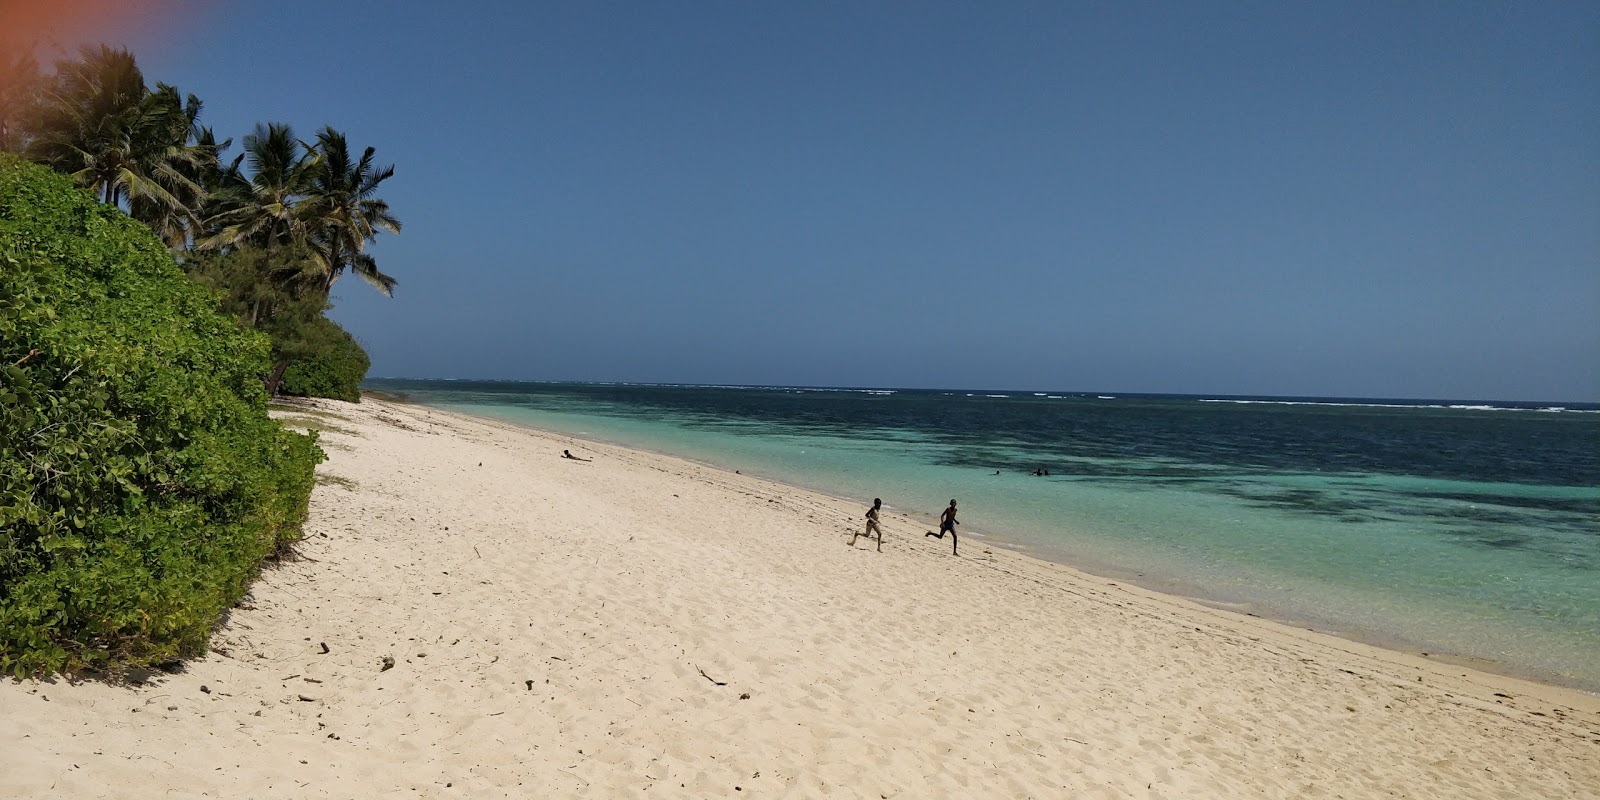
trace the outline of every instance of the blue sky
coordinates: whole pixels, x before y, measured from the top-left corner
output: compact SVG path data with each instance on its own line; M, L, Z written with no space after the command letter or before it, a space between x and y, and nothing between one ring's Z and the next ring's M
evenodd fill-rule
M148 76L200 94L219 133L240 137L258 120L289 121L305 135L330 123L398 167L384 194L407 227L375 247L381 266L401 281L392 301L353 281L339 284L335 316L370 348L374 375L1600 401L1600 7L1589 3L616 3L512 4L194 2L160 23L110 36L136 51Z

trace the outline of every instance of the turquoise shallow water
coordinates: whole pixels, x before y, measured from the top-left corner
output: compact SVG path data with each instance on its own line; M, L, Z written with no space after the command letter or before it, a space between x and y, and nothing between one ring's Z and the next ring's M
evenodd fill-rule
M964 534L1145 584L1385 643L1478 659L1506 671L1600 691L1600 466L1600 415L1530 409L1452 408L1450 404L1207 404L1196 398L1110 398L1021 393L855 393L782 390L374 381L373 388L407 393L412 400L695 459L851 498L884 497L886 505L930 520L953 496L960 500Z

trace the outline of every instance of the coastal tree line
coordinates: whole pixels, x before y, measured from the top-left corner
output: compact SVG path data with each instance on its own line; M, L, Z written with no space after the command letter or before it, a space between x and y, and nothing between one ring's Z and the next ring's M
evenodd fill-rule
M243 325L269 334L273 361L262 378L267 391L357 399L355 386L364 376L368 358L353 338L325 315L333 285L350 273L390 296L398 281L380 269L368 246L383 232L399 233L402 225L378 193L395 168L377 163L374 148L353 149L345 134L328 125L304 139L287 123L258 123L238 146L202 123L203 101L166 83L148 84L130 51L105 45L87 46L43 72L31 47L0 46L0 149L51 168L153 230L192 278L215 292L222 307Z
M0 44L0 673L19 676L148 666L202 653L221 616L242 598L266 561L298 542L321 452L314 433L291 432L268 416L269 397L276 391L353 398L368 361L358 344L325 315L334 283L352 272L387 294L396 286L369 251L377 235L401 228L378 192L394 170L329 126L304 139L285 124L260 124L235 146L202 124L202 102L167 84L148 85L130 52L107 46L88 47L42 71L30 50Z

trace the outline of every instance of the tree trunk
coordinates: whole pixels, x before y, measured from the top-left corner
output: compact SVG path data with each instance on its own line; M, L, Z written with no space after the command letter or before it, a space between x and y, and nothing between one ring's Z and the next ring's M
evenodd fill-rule
M291 362L286 359L275 363L269 375L265 381L265 389L270 397L276 397L284 373Z

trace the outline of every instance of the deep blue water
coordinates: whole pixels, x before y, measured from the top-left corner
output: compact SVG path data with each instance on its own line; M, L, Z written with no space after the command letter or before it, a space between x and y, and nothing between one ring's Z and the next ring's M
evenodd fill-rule
M1052 392L877 390L374 380L368 386L429 403L699 459L851 497L883 496L890 505L915 514L935 514L952 495L962 496L963 521L991 541L1223 603L1235 603L1368 638L1486 660L1499 668L1600 690L1600 404L1117 395Z

